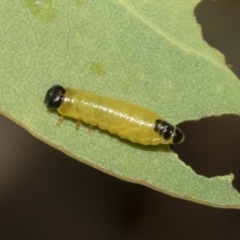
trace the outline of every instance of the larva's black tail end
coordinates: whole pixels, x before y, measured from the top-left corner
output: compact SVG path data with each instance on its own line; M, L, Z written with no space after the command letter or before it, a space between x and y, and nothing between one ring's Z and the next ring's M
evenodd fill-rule
M61 104L64 98L64 95L66 91L62 86L58 85L55 85L49 89L46 94L45 97L44 103L45 103L48 109L54 109L58 108Z
M166 121L159 119L158 118L155 122L155 124L154 131L158 132L160 136L161 136L170 144L178 144L184 141L185 136L184 135L182 131L178 128L174 126Z
M172 135L172 143L174 144L178 144L183 142L185 138L185 136L183 132L179 128L175 127L174 133Z

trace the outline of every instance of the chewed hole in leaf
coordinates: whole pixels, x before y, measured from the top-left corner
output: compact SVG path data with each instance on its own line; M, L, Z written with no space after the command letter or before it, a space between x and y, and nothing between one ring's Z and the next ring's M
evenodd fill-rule
M240 145L239 141L240 131L240 117L235 115L224 115L220 117L210 117L195 121L188 122L178 125L184 129L186 136L185 142L180 145L171 147L187 165L188 165L198 174L208 177L220 176L228 174L232 172L235 176L233 183L236 188L240 191L240 171L239 167L240 151Z

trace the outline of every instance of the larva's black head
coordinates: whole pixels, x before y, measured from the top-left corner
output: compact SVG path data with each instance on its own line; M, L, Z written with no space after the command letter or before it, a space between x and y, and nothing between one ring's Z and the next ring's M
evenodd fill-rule
M49 89L46 94L44 102L49 109L54 109L58 108L61 104L63 100L64 96L64 95L66 91L62 86L58 85L55 85Z
M178 128L165 121L158 119L155 122L155 124L154 131L158 132L160 136L162 136L165 140L169 140L171 139L170 143L174 144L178 144L184 141L184 135L182 131Z

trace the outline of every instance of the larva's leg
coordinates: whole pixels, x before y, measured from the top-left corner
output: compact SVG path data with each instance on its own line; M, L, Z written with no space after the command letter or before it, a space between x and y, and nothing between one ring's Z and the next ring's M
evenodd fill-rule
M64 118L63 114L62 116L61 114L57 123L57 125L61 125L62 121L63 123Z
M79 121L78 119L76 122L76 130L78 130L79 126L80 128L81 123L80 119Z
M89 129L88 132L91 133L92 131L92 127L93 126L89 125Z

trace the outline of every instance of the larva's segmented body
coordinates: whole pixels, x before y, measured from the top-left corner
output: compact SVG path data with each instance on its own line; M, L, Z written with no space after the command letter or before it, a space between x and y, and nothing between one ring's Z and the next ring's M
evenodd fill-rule
M64 88L58 85L51 87L48 91L45 98L45 103L49 109L56 108L60 115L76 119L84 122L93 126L97 126L101 129L106 130L121 137L122 138L127 139L133 142L145 145L172 144L178 144L184 140L184 136L181 130L165 121L157 114L147 109L127 102L104 96L99 95L95 93L87 91L83 89L78 89Z

